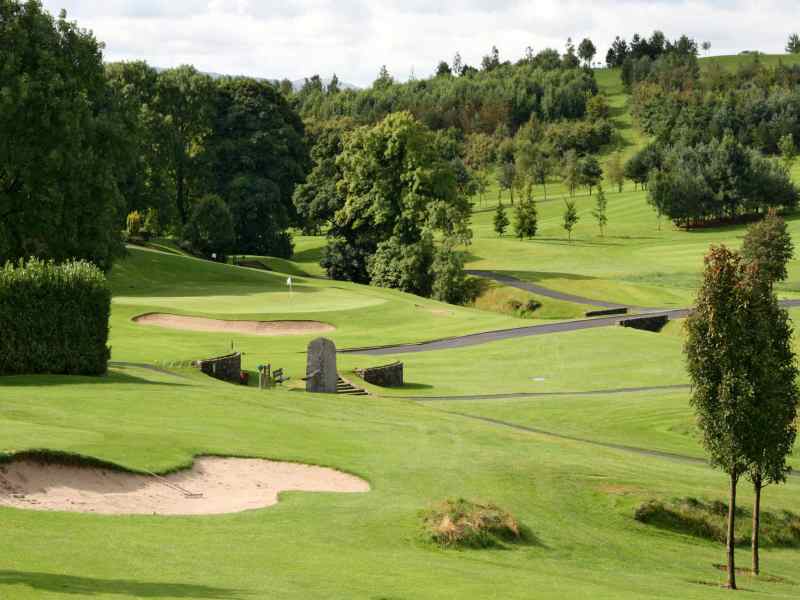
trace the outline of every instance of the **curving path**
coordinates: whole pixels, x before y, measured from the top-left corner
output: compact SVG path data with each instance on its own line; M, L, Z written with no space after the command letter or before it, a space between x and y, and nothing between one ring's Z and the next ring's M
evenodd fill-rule
M425 352L458 348L484 344L502 340L583 330L596 328L618 326L621 321L640 316L665 316L670 320L685 318L691 313L691 308L684 309L654 310L646 309L630 314L568 321L484 332L422 342L373 347L356 348L339 350L340 353L345 353L375 356ZM563 299L571 296L573 302L588 303L600 306L623 308L625 306L609 303L601 304L597 301L563 294L548 289L548 297ZM779 303L785 308L800 307L800 300L784 300ZM496 274L491 275L497 282L508 276ZM516 280L522 285L536 285ZM487 271L472 271L472 273L491 273Z
M467 274L492 280L505 285L519 289L535 293L541 296L547 297L558 300L580 304L612 309L629 308L633 308L629 305L616 303L592 299L576 295L559 292L542 286L538 284L523 281L509 275L483 270L466 270Z

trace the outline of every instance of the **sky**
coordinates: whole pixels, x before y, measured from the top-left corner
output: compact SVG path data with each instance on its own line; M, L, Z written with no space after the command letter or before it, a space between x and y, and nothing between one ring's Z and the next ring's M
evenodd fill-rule
M757 2L733 0L598 0L581 2L572 0L284 0L44 0L43 4L55 14L62 10L106 44L106 61L142 59L162 69L189 63L206 72L295 80L318 73L325 78L336 72L340 80L368 87L384 63L397 80L428 77L441 59L450 62L458 50L467 64L477 65L495 44L503 60L520 58L529 45L536 51L549 47L563 50L568 36L577 41L589 36L598 48L598 60L604 59L607 48L617 34L628 39L636 32L648 34L658 27L671 39L684 33L698 40L712 42L711 54L729 54L751 49L780 54L793 27L800 31L800 0L761 0Z

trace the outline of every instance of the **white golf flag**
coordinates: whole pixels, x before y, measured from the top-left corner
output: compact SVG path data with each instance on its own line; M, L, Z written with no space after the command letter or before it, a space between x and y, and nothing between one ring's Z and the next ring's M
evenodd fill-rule
M293 278L289 277L287 279L287 285L291 287L292 285L292 279Z

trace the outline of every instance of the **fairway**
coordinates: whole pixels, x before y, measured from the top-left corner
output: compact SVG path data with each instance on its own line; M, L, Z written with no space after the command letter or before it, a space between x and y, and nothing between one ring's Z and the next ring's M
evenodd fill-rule
M364 89L316 74L303 79L217 75L215 57L247 40L268 40L231 66L273 69L286 51L300 74L345 43L353 72L374 60L355 39L379 37L399 55L413 45L436 57L440 48L413 34L401 43L386 31L337 20L358 12L345 5L270 11L278 29L256 28L255 3L201 3L194 13L168 8L174 34L165 68L104 59L105 44L64 17L51 17L39 3L0 3L0 81L0 169L0 329L0 446L0 600L262 600L703 600L730 597L734 572L746 599L800 598L800 444L795 438L800 320L800 256L786 240L800 244L800 213L790 199L800 181L790 86L800 103L800 54L707 56L712 43L654 35L613 43L606 62L588 37L561 50L527 49L523 58L467 53L407 82L384 68ZM505 38L545 41L531 32L543 16L520 8L383 7L369 6L370 19L404 32L447 16L450 31L464 12ZM139 55L160 10L132 1L133 24L110 47ZM739 529L721 530L729 496L740 529L762 531L760 572ZM751 111L778 115L751 132L741 109L740 74ZM669 168L712 174L664 187ZM660 153L638 176L635 163L656 137ZM80 22L102 31L117 8ZM522 11L515 29L499 27L505 10ZM712 517L674 516L677 505ZM168 66L203 57L203 68ZM300 44L313 33L319 45Z

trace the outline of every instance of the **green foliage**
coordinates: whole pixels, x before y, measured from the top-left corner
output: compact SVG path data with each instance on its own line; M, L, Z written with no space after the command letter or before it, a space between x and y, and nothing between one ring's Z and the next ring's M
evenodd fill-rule
M580 162L576 152L570 149L565 155L562 163L561 172L561 177L564 184L568 189L571 196L574 196L576 188L580 185L581 177Z
M190 66L182 66L159 73L147 121L158 148L156 159L170 174L170 185L174 191L175 205L182 224L186 224L189 217L189 201L191 188L198 186L198 179L201 175L201 164L199 149L203 148L203 140L211 133L213 110L214 84L211 78Z
M606 165L605 177L610 183L618 188L618 192L622 193L625 180L625 168L620 151L616 151L610 157Z
M107 347L111 298L111 293L103 273L91 263L80 261L68 261L61 264L34 259L17 264L7 263L0 271L0 345L0 375L31 374L101 375L106 372L111 350Z
M287 230L296 213L292 198L296 185L305 179L308 155L304 139L304 127L298 115L293 111L284 97L270 83L246 78L224 78L214 83L214 111L208 135L203 141L204 154L199 159L207 165L205 171L209 188L225 200L233 215L237 252L288 258L292 253L292 244Z
M474 286L470 284L464 270L464 254L456 250L451 242L446 242L436 250L432 266L433 280L431 297L437 300L449 303L462 305L473 301L476 290Z
M720 67L704 70L702 77L687 89L674 89L667 83L652 80L636 85L633 94L633 112L643 130L663 143L683 143L694 145L722 139L727 134L731 134L740 142L763 152L773 154L779 152L779 141L789 134L800 140L800 122L796 116L800 110L800 66L779 63L771 67L756 58L741 63L738 70L726 71Z
M158 237L161 233L161 227L158 209L154 208L148 208L145 213L143 228L151 237Z
M367 266L371 284L380 287L392 288L427 297L431 295L433 286L434 276L432 269L434 261L434 246L430 237L424 237L414 243L403 243L395 236L378 244L376 251L370 258ZM447 289L443 286L439 291L447 294Z
M782 207L793 208L798 203L798 191L782 166L745 147L730 135L726 135L721 141L713 140L709 143L695 146L676 145L666 152L660 169L652 172L649 188L650 201L660 213L667 215L674 221L686 227L697 226L708 220L732 219L743 214L751 214L768 207Z
M763 220L749 227L744 239L741 252L743 257L751 263L756 263L758 267L771 282L777 282L784 281L788 276L787 265L794 255L794 246L786 225L785 221L774 212L770 212Z
M509 543L526 541L526 531L512 515L493 504L480 504L462 499L445 501L423 514L426 535L435 543L445 548L471 548L476 549L502 547Z
M502 202L499 202L496 208L493 221L494 230L500 238L503 236L509 224L509 220Z
M634 517L637 521L664 529L722 543L726 542L726 519L729 505L720 501L706 502L689 497L669 501L651 500L640 504L635 510ZM800 516L785 511L776 513L770 512L762 512L762 529L761 534L763 544L770 547L800 547ZM752 535L751 521L743 519L737 522L735 541L737 546L748 546ZM746 511L737 507L737 517L746 517Z
M0 264L35 256L62 261L74 258L87 259L107 271L115 257L122 253L121 231L125 214L116 175L120 162L125 158L127 142L104 76L101 45L92 35L64 17L54 18L44 11L40 2L6 1L0 2L0 46L3 50L0 65L0 238Z
M126 219L126 234L130 237L134 237L139 236L143 226L143 219L141 214L138 211L134 211L129 213Z
M787 133L778 141L778 150L780 154L787 171L791 169L797 157L797 153L798 153L793 134L791 133Z
M327 94L320 86L307 85L292 98L304 118L322 121L340 117L349 117L359 124L375 124L391 113L409 111L426 126L434 130L456 128L465 134L480 132L491 135L502 125L514 131L533 115L544 121L553 122L565 119L580 119L585 115L587 98L595 94L597 89L592 72L562 64L558 59L554 65L545 53L515 64L496 62L490 57L489 68L463 76L464 66L453 64L453 76L435 76L429 79L397 83L388 74L381 76L371 88L364 90L346 90L334 95Z
M796 33L792 33L789 37L786 48L786 52L793 54L800 54L800 34Z
M593 156L587 156L579 161L578 166L579 172L578 179L581 185L588 187L590 195L594 186L598 185L602 178L603 172L598 160Z
M579 219L574 201L565 201L565 210L563 216L563 229L568 232L569 241L571 241L571 237L574 226L578 223Z
M209 258L212 254L223 255L230 251L233 245L235 238L233 219L231 212L221 198L215 195L207 195L197 201L194 205L188 222L185 229L185 237L195 251Z
M326 261L339 274L347 274L351 280L362 281L368 277L376 286L395 287L422 295L430 295L432 282L429 269L433 259L431 232L440 231L445 238L458 242L468 242L471 237L469 222L471 206L461 190L458 176L453 161L442 155L442 139L419 122L409 113L398 113L389 116L376 126L358 128L347 136L343 150L336 163L341 175L336 191L345 201L335 215L335 222L329 233L330 238L342 240L334 246L341 250L345 243L355 246L357 250L330 252ZM358 259L374 254L367 264ZM368 272L357 271L365 266Z
M515 235L520 239L526 238L530 239L536 235L538 228L538 213L535 201L531 198L522 198L516 208L514 226Z
M592 213L598 224L600 230L601 236L605 237L605 229L608 222L607 211L607 200L602 185L599 185L596 201L596 208Z

